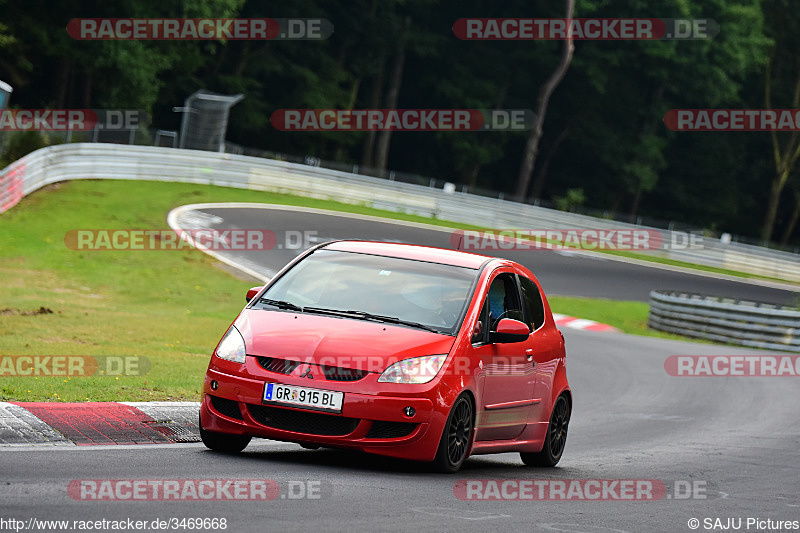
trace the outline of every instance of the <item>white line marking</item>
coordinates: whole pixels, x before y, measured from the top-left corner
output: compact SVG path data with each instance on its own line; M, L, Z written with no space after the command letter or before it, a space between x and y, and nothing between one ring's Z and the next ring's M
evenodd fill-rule
M250 203L246 202L232 203L217 203L189 204L173 209L168 216L168 222L171 228L176 229L170 221L173 213L210 208L247 208L276 210L297 211L370 221L382 222L402 226L412 227L450 233L458 229L368 215L364 215L314 208L276 204ZM577 256L583 256L588 259L601 259L626 263L704 277L767 287L796 292L800 289L800 285L797 285L709 272L647 261L586 250L575 250L571 252ZM263 278L261 274L254 275L253 271L249 269L245 270L231 261L220 259L216 253L207 250L203 251L227 264L259 279Z
M416 507L411 509L416 512L427 514L467 520L484 520L500 518L510 518L512 515L496 514L460 509L439 507Z

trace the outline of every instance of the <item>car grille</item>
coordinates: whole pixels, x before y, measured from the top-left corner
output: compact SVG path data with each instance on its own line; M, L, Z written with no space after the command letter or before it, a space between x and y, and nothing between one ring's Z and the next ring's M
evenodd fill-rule
M365 377L369 373L366 371L342 367L322 366L322 370L327 380L336 381L357 381Z
M364 378L369 372L361 370L343 367L325 366L310 364L309 366L320 369L322 373L328 381L346 381L348 382L357 381ZM299 361L257 356L258 364L267 371L288 375L292 373L297 367L303 363Z
M260 424L277 429L313 435L334 436L341 436L351 434L360 423L360 419L337 416L319 413L311 413L268 406L263 406L248 404L248 409L253 418Z
M405 422L374 421L371 428L367 434L366 438L384 439L405 437L411 434L416 428L418 424Z
M243 420L243 417L240 410L238 402L231 400L209 395L214 409L223 415L234 419Z
M301 363L297 361L288 360L257 356L257 360L260 366L266 370L287 375L292 373Z

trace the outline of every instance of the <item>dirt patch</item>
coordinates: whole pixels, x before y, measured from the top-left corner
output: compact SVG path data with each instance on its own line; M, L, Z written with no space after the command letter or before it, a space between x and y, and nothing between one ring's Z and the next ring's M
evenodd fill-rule
M51 314L55 314L53 310L47 307L40 307L39 309L31 310L22 310L15 308L5 308L0 310L0 316L9 316L13 315L30 316Z

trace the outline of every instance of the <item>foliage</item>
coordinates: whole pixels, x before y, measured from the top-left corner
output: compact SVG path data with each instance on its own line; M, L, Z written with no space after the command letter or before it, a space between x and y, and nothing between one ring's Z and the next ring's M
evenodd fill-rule
M144 0L0 0L0 76L16 88L11 101L15 107L111 107L148 110L156 128L179 129L180 116L171 109L200 87L225 94L244 93L245 99L232 109L227 139L247 147L355 164L368 164L373 161L375 136L365 132L280 133L269 125L270 113L283 108L367 108L384 106L392 86L391 73L402 47L404 63L397 108L535 109L537 92L559 59L559 41L466 41L454 37L452 24L461 17L561 17L564 2L547 0L328 0L299 0L290 4L256 0L192 0L156 3ZM532 182L542 178L541 200L552 201L572 189L583 189L589 207L620 214L632 213L757 237L766 212L775 166L768 133L674 133L661 122L667 110L686 108L763 108L764 82L771 56L775 107L791 106L798 65L800 6L795 0L662 0L576 0L576 17L713 18L720 26L719 34L708 40L576 41L573 63L550 101L538 154L548 165L537 164ZM453 181L470 187L512 192L528 132L393 133L387 168ZM87 17L324 17L334 24L334 35L324 41L75 41L63 30L71 18ZM799 179L791 174L777 210L776 233L787 228Z

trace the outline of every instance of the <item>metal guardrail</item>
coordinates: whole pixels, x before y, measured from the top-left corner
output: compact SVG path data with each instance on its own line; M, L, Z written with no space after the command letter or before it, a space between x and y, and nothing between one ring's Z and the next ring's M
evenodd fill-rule
M24 196L48 184L71 179L122 179L183 182L279 192L356 204L497 229L593 229L597 230L650 229L661 232L665 241L683 238L686 234L642 226L434 187L377 178L314 166L242 155L148 146L83 143L49 146L32 153L4 169L0 175L0 213L11 208ZM800 255L741 243L724 243L710 237L700 237L696 248L658 250L641 253L719 268L727 268L800 283Z
M650 296L650 312L647 326L657 330L679 334L687 336L731 343L750 347L795 352L800 352L800 309L770 304L673 291L651 291Z

